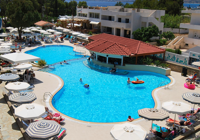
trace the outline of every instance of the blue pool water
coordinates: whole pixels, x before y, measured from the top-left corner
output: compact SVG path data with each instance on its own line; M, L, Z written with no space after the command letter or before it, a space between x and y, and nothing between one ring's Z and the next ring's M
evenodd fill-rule
M33 50L28 51L25 53L29 54L39 57L47 62L47 64L52 64L63 61L64 60L68 60L83 57L80 55L75 55L75 52L73 51L73 47L62 45L49 45L44 47L42 46L37 48Z
M137 111L144 108L153 108L155 103L152 97L152 91L163 81L167 81L168 84L171 81L168 77L158 74L150 72L138 71L127 71L130 72L126 75L116 75L104 73L86 67L82 62L86 60L78 60L76 61L70 61L68 66L67 64L63 65L55 65L55 69L42 69L45 71L55 74L59 76L63 79L64 83L63 87L54 97L52 101L53 106L59 111L68 116L79 120L91 122L120 122L125 121L130 114L135 119L139 118ZM136 80L136 77L146 82L143 84L127 84L128 76L132 80ZM90 85L89 89L85 88L83 84L88 84ZM82 83L78 80L81 78L84 79Z

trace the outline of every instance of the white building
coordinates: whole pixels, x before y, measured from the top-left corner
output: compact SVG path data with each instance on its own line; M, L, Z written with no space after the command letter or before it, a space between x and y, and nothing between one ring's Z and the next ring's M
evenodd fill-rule
M148 27L154 25L158 27L160 31L164 31L163 30L164 23L160 23L160 18L165 15L165 11L163 10L156 10L140 9L124 8L120 6L109 6L105 8L99 8L97 9L89 7L87 8L77 8L77 18L84 19L86 19L90 21L91 26L95 26L100 25L101 32L108 33L115 35L124 37L133 38L132 36L132 32L142 27Z
M190 13L191 15L191 19L190 23L182 23L180 24L180 28L184 28L189 29L189 32L188 37L185 37L183 38L184 46L185 44L188 48L192 48L199 45L200 43L200 10L182 10L182 13Z

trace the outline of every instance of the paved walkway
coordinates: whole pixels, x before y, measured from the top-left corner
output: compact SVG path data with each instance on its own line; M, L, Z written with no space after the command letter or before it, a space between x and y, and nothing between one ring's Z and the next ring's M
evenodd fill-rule
M2 94L2 88L4 85L4 83L0 85L0 115L1 113L0 118L0 125L1 127L0 132L1 130L0 135L0 140L2 139L3 140L23 140L23 137L21 132L14 118L11 114L10 110Z

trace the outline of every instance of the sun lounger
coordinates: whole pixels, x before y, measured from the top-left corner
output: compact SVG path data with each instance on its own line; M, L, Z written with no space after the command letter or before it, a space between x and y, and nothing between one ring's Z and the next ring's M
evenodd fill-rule
M192 127L195 122L196 121L190 120L190 121L189 125L182 125L174 124L174 120L170 118L166 120L166 125L173 125L173 124L178 127ZM184 121L186 120L181 120Z
M69 35L66 35L65 39L64 37L65 40L69 40Z
M61 129L58 135L53 138L57 140L58 140L62 138L66 133L66 129L65 128L61 128Z
M22 120L22 122L26 127L30 126L26 123L25 122L25 121Z

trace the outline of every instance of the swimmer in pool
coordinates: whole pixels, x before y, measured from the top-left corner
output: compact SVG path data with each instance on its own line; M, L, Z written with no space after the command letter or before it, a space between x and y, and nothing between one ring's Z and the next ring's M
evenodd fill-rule
M128 78L127 83L130 84L131 83L130 78Z

